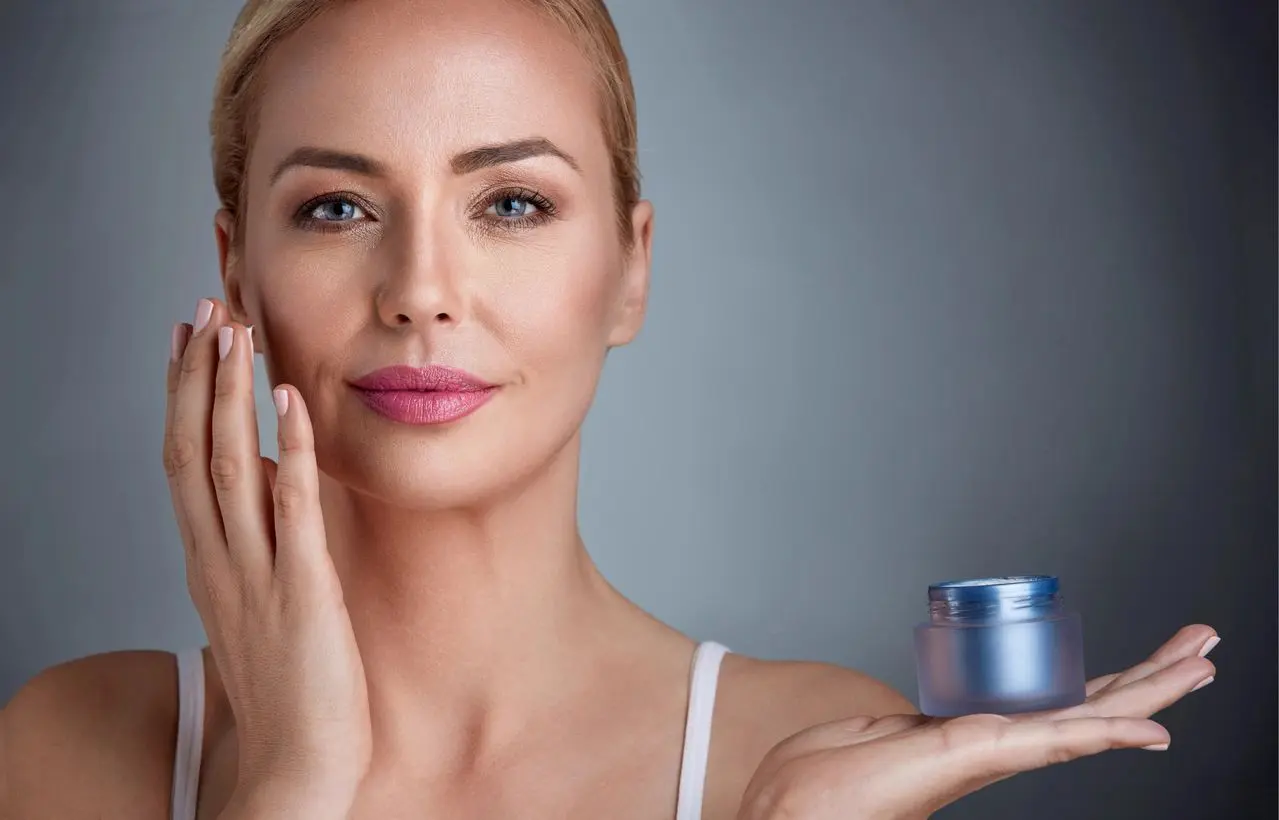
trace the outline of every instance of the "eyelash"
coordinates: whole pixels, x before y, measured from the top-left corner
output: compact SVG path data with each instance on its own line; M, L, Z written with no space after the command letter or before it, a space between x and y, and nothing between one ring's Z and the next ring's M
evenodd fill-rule
M541 224L556 216L558 210L551 201L537 191L520 187L502 189L491 192L480 199L477 204L483 204L483 212L473 219L485 221L498 230L525 230ZM349 203L368 213L373 210L359 198L349 193L334 192L311 199L301 206L292 220L297 227L322 233L334 233L352 229L351 225L364 220L335 220L319 219L309 216L313 211L326 204L337 202ZM487 209L508 198L526 202L537 208L535 214L515 218L487 217Z

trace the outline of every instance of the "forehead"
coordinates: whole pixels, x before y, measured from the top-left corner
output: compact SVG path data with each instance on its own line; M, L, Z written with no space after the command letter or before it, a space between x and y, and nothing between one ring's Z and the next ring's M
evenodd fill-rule
M252 162L257 171L301 144L359 150L402 170L447 168L448 158L462 150L532 136L546 137L576 157L587 173L607 172L608 161L601 130L599 100L590 64L565 28L518 0L364 0L336 4L277 45L262 66Z

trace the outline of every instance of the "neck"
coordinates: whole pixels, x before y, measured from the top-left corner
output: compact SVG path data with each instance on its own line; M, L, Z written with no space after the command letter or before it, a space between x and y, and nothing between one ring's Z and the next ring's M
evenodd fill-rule
M440 757L457 763L457 749L501 744L518 734L538 712L564 700L567 685L587 685L622 654L634 650L618 642L666 640L670 635L623 597L601 576L585 549L576 525L577 440L528 483L477 509L422 512L390 506L322 477L322 498L327 536L364 664L374 728L375 757L418 759L436 750Z

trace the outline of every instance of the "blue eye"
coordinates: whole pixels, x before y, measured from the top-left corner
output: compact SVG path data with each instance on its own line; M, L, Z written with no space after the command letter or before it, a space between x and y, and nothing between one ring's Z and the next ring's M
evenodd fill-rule
M486 198L488 205L478 218L494 228L504 230L520 230L537 227L557 217L557 208L550 200L536 191L521 187L515 187L491 193Z
M504 196L495 201L491 207L495 215L504 218L526 218L539 209L529 199L518 196Z
M363 206L358 204L353 196L337 192L333 192L310 200L298 208L292 219L295 226L304 230L322 232L338 232L357 228L361 225L374 220L370 212Z
M362 213L362 209L347 199L332 199L315 205L307 214L310 218L325 222L337 222L350 221Z

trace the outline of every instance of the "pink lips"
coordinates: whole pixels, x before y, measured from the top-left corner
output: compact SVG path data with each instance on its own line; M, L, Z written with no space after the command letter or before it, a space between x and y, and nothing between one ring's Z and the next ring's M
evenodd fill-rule
M352 382L358 394L371 409L392 420L412 424L441 424L461 418L476 410L491 398L498 388L464 371L440 365L434 365L421 368L398 365L374 371Z

